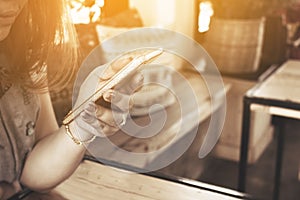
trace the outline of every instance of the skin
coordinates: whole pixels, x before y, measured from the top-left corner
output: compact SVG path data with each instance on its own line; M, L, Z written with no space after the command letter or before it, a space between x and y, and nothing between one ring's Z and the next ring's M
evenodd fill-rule
M63 181L73 173L81 161L86 149L83 145L78 145L73 142L67 134L64 126L60 127L57 124L49 93L39 94L41 107L38 119L36 125L36 143L33 149L26 159L20 180L22 184L36 191L43 192L48 191ZM9 34L12 26L16 18L28 0L0 0L0 41L4 40ZM139 87L142 79L139 74L123 87L122 92L118 92L111 90L104 94L104 100L111 102L113 96L114 102L120 109L124 111L128 110L128 105L125 104L124 97L127 98L123 93L126 93L126 88ZM110 135L119 129L117 120L113 118L111 110L95 104L95 116L100 123L104 123L105 127L104 132L105 135ZM126 64L131 60L129 59L124 59L105 69L105 73L99 81L102 83L109 79ZM9 184L0 182L0 199L5 199L21 189L17 183ZM69 127L73 133L83 139L90 139L93 135L89 131L79 128L72 122Z
M21 11L25 4L26 4L27 0L0 0L0 41L4 40L8 35L15 20Z

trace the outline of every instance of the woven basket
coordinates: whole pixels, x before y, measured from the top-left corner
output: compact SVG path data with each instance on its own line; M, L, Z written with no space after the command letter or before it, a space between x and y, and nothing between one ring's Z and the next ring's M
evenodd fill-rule
M203 45L210 55L218 67L220 71L224 73L237 74L243 74L252 73L256 72L259 66L262 53L263 39L265 23L265 18L257 19L242 20L238 20L220 19L216 18L212 19L209 31L207 33L205 42Z

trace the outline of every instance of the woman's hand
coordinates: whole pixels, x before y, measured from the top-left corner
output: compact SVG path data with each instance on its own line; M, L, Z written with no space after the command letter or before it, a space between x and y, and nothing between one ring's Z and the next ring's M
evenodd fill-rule
M132 94L142 85L143 77L141 73L136 73L124 81L123 81L114 88L109 90L104 93L102 98L95 103L94 102L90 102L81 114L75 120L76 126L74 124L69 126L73 129L77 127L79 131L75 131L78 135L81 141L86 141L94 135L103 137L111 135L118 131L126 122L130 107L132 106L131 98ZM75 105L79 105L87 98L98 88L107 81L123 67L131 61L132 57L128 56L118 60L107 67L101 66L92 71L81 86L78 98Z

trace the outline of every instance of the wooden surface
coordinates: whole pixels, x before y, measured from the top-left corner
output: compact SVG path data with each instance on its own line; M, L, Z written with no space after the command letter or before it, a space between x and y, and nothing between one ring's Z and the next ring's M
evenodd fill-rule
M235 200L235 198L198 188L153 177L126 171L106 166L90 161L84 161L70 178L56 188L50 193L45 195L35 194L31 194L26 200L40 199L41 200L63 200L67 199L74 200L117 200L121 199L128 200L126 199L135 200L180 200L193 200L198 199L209 200L207 199L216 200ZM227 191L238 194L240 193L229 190ZM215 186L211 186L213 189Z

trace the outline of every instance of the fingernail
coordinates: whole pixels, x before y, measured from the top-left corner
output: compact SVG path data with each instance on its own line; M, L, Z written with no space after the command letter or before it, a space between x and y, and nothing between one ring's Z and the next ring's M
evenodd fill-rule
M144 76L141 74L138 75L134 77L134 81L132 81L131 85L130 85L132 89L136 89L136 87L140 87L144 80Z
M105 73L104 71L102 75L101 73L100 79L102 80L106 80L112 77L114 74L111 70L106 70Z
M91 116L86 112L84 111L85 112L81 112L80 115L81 119L85 122L89 124L93 123L95 121L95 117Z
M85 112L81 112L80 115L84 120L88 120L89 117L87 113Z
M108 90L110 91L105 92L103 96L103 97L106 101L111 102L115 96L115 92L111 90Z
M95 103L93 102L89 102L86 107L86 110L90 112L94 112L96 109Z
M105 80L109 79L110 78L114 75L114 72L111 70L109 64L108 67L107 65L102 73L101 72L100 79Z
M136 80L138 84L139 83L143 81L144 79L143 73L142 75L141 73L137 76Z
M123 57L125 58L121 58L112 64L113 66L111 67L116 68L121 68L127 64L134 59L131 57ZM121 65L119 66L114 66L116 65Z

